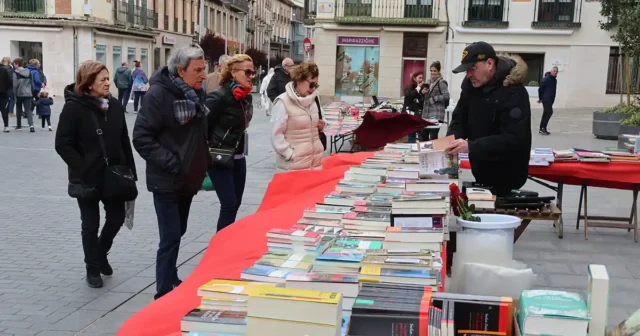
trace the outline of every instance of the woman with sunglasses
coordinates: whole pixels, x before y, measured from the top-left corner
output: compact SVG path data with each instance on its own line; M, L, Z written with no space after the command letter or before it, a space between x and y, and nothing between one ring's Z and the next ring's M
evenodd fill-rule
M320 117L320 105L317 94L319 70L315 63L307 62L294 67L290 72L292 81L285 86L286 91L275 99L272 111L272 144L277 154L276 163L278 172L282 172L294 170L319 170L322 166L322 154L324 149L318 133L323 131L325 123Z
M220 212L217 224L217 231L221 230L235 222L237 213L241 203L246 181L246 165L245 154L248 147L248 137L246 131L252 118L253 110L251 91L253 87L252 80L256 75L251 57L244 54L237 54L227 59L220 72L218 79L220 85L218 89L208 94L206 104L210 111L208 118L209 147L213 149L226 150L234 156L227 161L220 155L215 155L212 166L207 170L220 202ZM225 163L221 162L220 157Z

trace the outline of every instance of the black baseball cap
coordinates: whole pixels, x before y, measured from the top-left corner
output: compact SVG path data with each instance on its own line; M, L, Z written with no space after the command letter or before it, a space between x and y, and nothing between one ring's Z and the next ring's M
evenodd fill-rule
M461 64L452 71L455 74L465 72L477 62L486 60L490 58L497 59L496 53L493 47L489 44L480 40L479 42L475 42L467 46L462 53L462 57Z

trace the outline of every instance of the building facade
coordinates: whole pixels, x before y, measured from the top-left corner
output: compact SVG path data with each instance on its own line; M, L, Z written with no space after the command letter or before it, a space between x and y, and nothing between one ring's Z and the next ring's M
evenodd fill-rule
M174 48L186 46L196 43L199 39L199 14L200 12L198 0L134 0L137 1L150 2L151 7L157 15L158 21L155 28L158 34L154 42L154 70L166 64L171 52Z
M291 43L291 58L296 62L300 62L305 61L305 55L303 45L303 41L306 36L305 29L303 21L304 15L304 4L300 2L296 1L294 6L292 10L291 27L290 31L291 33L290 37Z
M446 11L437 0L318 0L316 4L315 23L312 40L314 61L320 66L320 94L323 100L338 100L347 97L366 101L372 96L395 98L402 96L403 87L408 84L412 73L426 70L430 63L437 60L444 63L445 55L445 33Z
M599 29L598 22L603 19L599 13L601 8L601 1L574 0L462 0L449 3L452 27L455 32L447 58L446 67L453 99L459 97L460 85L465 75L451 75L450 71L460 59L464 48L473 41L482 40L491 43L498 52L519 54L527 63L529 68L527 83L532 105L537 105L537 87L546 72L556 65L559 69L557 93L555 106L560 108L597 107L612 106L620 101L619 91L624 88L618 77L618 45L610 39L610 33ZM633 67L635 74L632 78L638 78L638 67Z
M294 3L290 0L280 0L272 2L272 17L271 22L272 32L270 46L270 56L274 57L278 56L283 58L287 57L291 57L292 47L291 32Z
M232 54L244 52L247 48L246 44L247 34L247 16L249 12L250 6L249 2L245 0L232 0L226 1L206 0L204 7L205 14L203 18L203 26L209 31L221 37L227 41L228 54Z

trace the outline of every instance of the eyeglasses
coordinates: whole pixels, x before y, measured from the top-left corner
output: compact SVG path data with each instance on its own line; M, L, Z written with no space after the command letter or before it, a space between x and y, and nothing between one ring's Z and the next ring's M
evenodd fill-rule
M315 89L319 88L320 84L319 86L319 83L315 82L309 82L309 86L311 89Z
M257 73L256 72L256 71L249 69L238 69L238 71L243 71L247 77L255 77Z

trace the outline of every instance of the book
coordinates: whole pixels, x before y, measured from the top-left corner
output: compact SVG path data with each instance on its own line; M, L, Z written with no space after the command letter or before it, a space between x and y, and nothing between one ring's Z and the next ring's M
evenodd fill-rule
M311 232L302 230L284 229L274 228L269 230L266 234L268 239L276 239L289 240L297 242L316 243L320 238L320 234L316 232Z
M246 335L273 336L340 336L342 326L300 322L287 320L264 318L249 316L247 324L247 331Z
M213 310L193 309L182 318L181 323L181 331L190 331L195 330L203 332L220 332L227 333L244 334L246 330L247 316L247 312L218 311Z
M293 260L273 259L266 258L262 258L257 260L254 265L258 265L269 266L274 267L280 270L287 271L308 272L311 268L312 264L309 262L305 262Z
M527 334L539 335L543 334L552 335L562 335L571 336L586 335L589 324L590 318L589 312L586 304L580 295L575 293L561 291L543 290L524 290L520 296L520 307L518 315L518 320L522 334Z
M361 266L364 267L371 266L375 267L376 266L389 269L423 269L432 267L432 261L430 256L426 258L406 257L395 257L381 256L365 255L364 259L361 262Z
M344 297L357 297L359 290L359 281L357 276L351 276L339 274L326 274L304 273L292 273L287 276L285 286L287 288L314 290L326 292L335 292L342 293Z
M275 267L259 265L255 265L247 268L241 272L241 279L245 280L249 280L259 282L281 283L285 282L286 277L290 272L279 269Z
M257 287L250 292L248 308L249 316L268 319L285 320L299 322L320 324L341 327L342 316L341 312L342 300L342 294L333 292L326 292L298 289L275 287L265 287L269 290L262 290L263 287Z
M403 283L416 284L428 286L437 284L437 278L440 276L439 271L427 269L413 270L408 270L384 268L377 266L363 266L360 270L360 280L372 282L380 281L390 283Z
M251 288L255 286L275 286L274 284L256 283L256 282L233 280L223 279L214 279L199 287L197 294L199 296L211 298L228 299L246 299Z
M386 230L385 241L396 242L421 243L442 243L444 239L444 232L442 228L433 228L420 227L416 228L412 227L388 227Z
M604 335L606 331L606 327L608 323L609 289L609 276L606 267L603 265L592 264L588 266L587 306L591 319L589 326L589 335Z
M209 297L202 297L199 309L213 310L228 311L242 311L246 312L247 308L247 298L239 299L212 298Z

